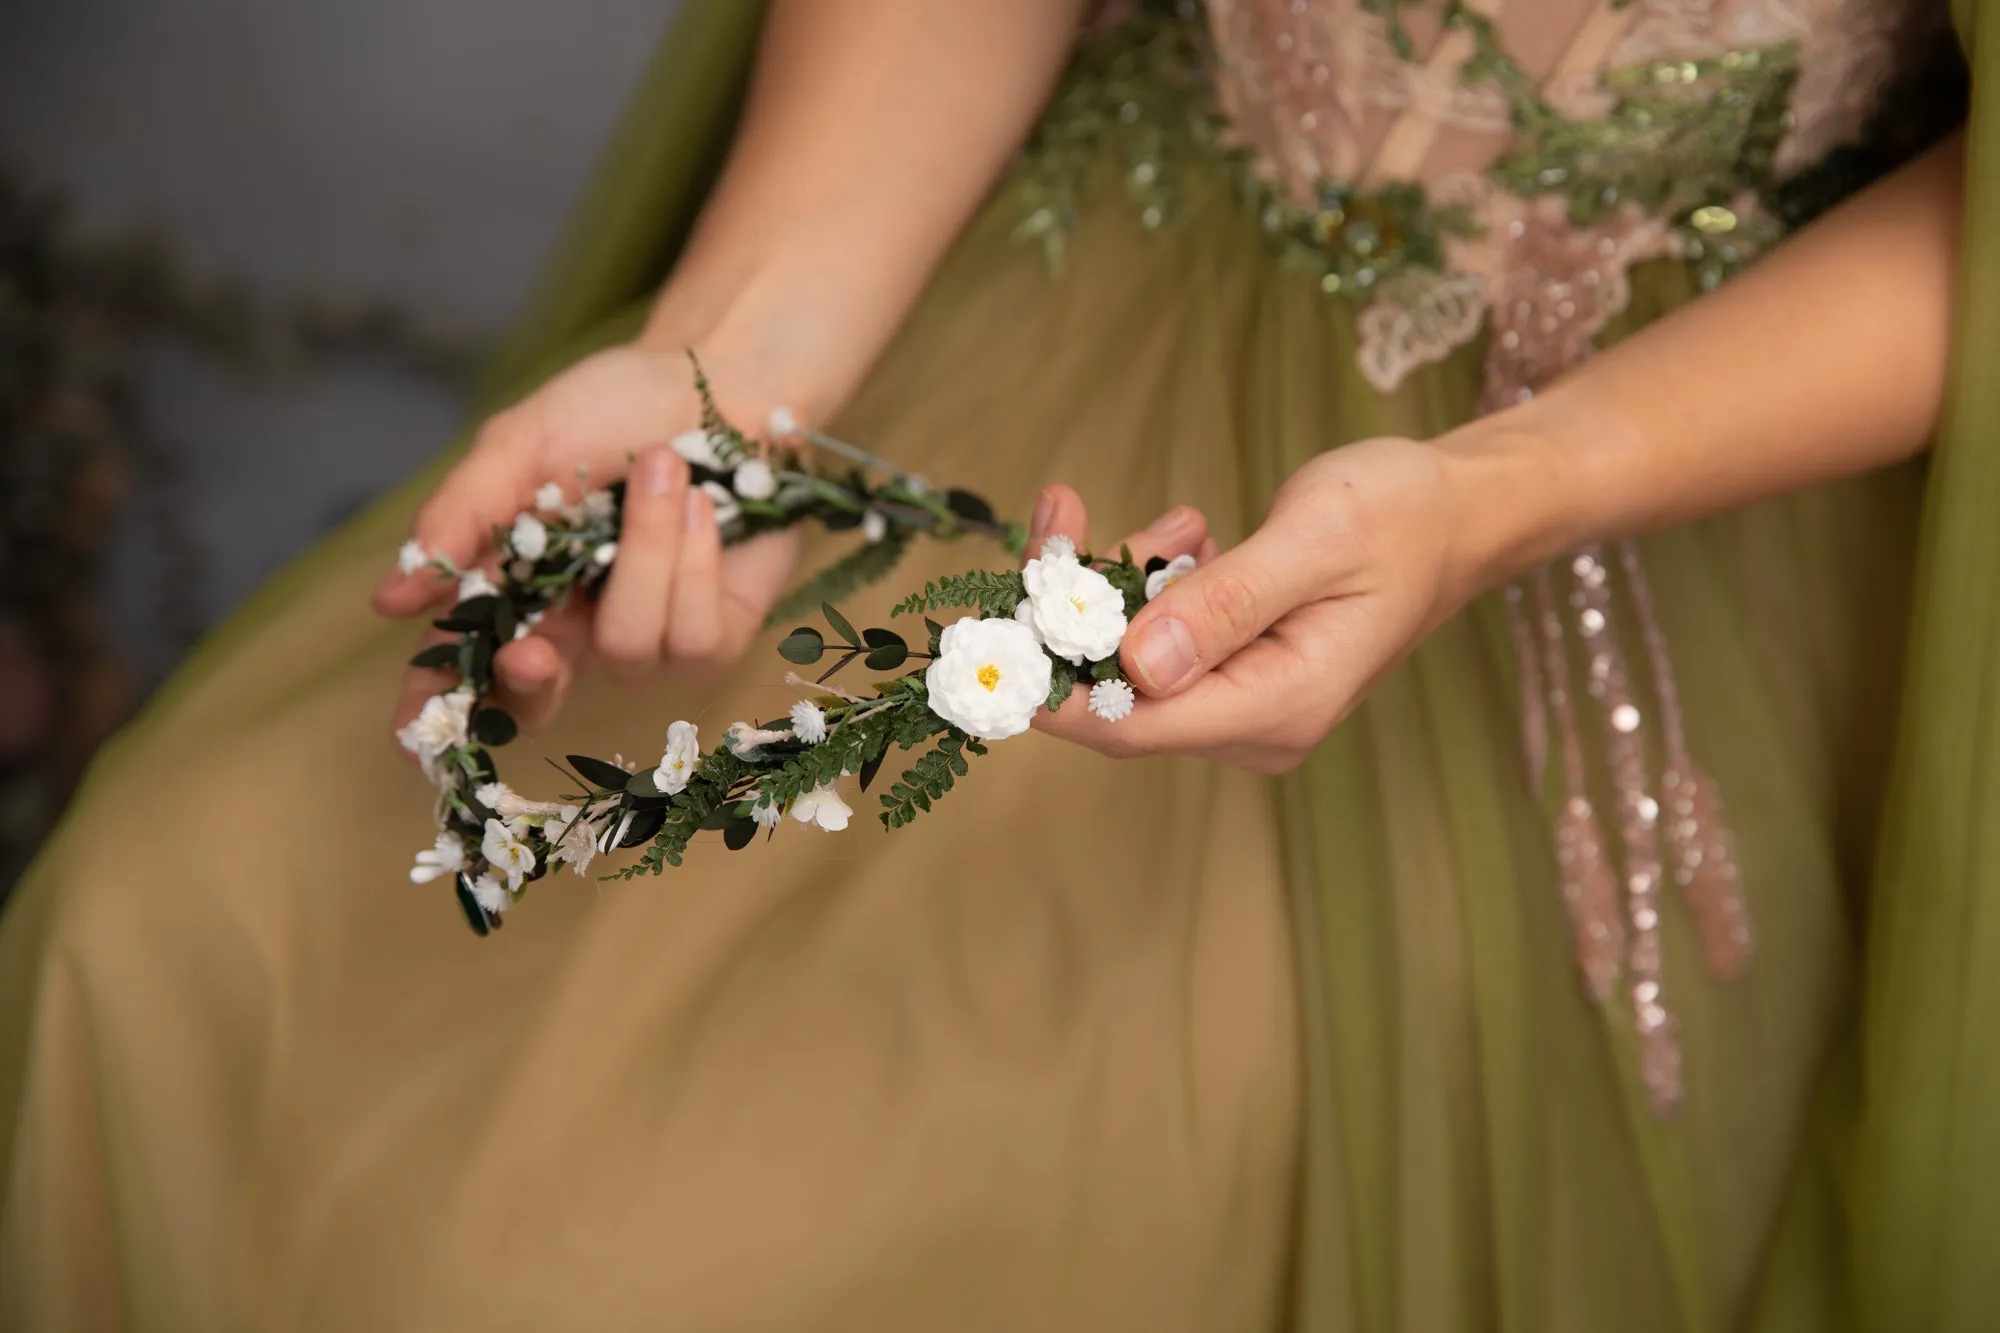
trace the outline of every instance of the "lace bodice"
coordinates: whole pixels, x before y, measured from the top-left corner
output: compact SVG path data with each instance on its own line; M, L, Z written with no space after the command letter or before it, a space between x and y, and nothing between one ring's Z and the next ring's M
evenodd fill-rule
M1110 0L1096 18L1096 77L1083 70L1053 111L1028 159L1032 207L1022 231L1057 250L1077 203L1079 147L1121 132L1146 225L1162 225L1176 206L1170 187L1181 155L1237 151L1266 229L1295 258L1316 258L1323 289L1356 302L1365 377L1385 392L1494 324L1487 405L1516 398L1578 358L1626 300L1625 271L1642 260L1681 255L1712 285L1783 234L1785 186L1860 134L1890 78L1945 21L1940 0L1206 0L1205 6Z

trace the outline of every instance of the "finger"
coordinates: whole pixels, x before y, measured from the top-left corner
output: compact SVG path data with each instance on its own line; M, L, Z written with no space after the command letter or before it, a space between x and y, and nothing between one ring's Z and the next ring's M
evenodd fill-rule
M412 538L431 558L444 557L463 570L475 566L490 552L492 530L508 525L529 503L530 462L539 446L535 426L519 409L499 413L480 428L465 456L454 466L416 515ZM372 599L378 613L392 617L414 616L440 599L440 580L427 568L406 575L398 568L383 576Z
M545 726L560 710L587 652L591 621L585 606L573 601L542 616L530 634L502 647L494 658L495 703L510 713L523 729L533 731Z
M1129 550L1133 561L1141 566L1155 558L1170 560L1182 555L1193 554L1206 547L1212 550L1215 544L1208 537L1207 518L1201 511L1191 506L1179 506L1164 513L1151 524L1128 537L1120 550Z
M1043 489L1038 496L1031 518L1029 538L1022 554L1022 564L1039 556L1048 537L1058 535L1068 537L1079 551L1088 550L1088 516L1086 506L1076 491L1067 485L1055 484Z
M671 609L689 475L687 464L671 449L660 445L641 452L630 475L617 556L600 596L595 617L595 648L615 674L629 675L655 665L663 648Z
M803 544L802 534L796 527L764 534L727 550L722 557L719 580L722 634L718 660L736 661L762 629L768 614L794 573Z
M1267 524L1243 544L1202 565L1164 590L1135 616L1123 642L1122 661L1134 684L1148 694L1160 698L1189 688L1233 654L1253 642L1283 616L1318 594L1319 570Z
M723 639L721 574L722 548L720 532L709 496L692 486L685 492L681 551L672 598L671 618L667 639L667 654L674 663L695 666L711 665L720 655Z

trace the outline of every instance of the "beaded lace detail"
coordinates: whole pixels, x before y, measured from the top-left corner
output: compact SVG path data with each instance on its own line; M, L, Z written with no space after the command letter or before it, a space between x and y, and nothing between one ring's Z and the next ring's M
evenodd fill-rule
M1098 65L1057 103L1025 162L1028 214L1017 233L1060 259L1086 164L1115 144L1146 227L1163 226L1178 210L1177 171L1191 155L1233 162L1267 236L1330 295L1355 302L1361 374L1383 392L1487 332L1481 411L1520 403L1591 355L1599 333L1628 304L1630 267L1670 255L1688 260L1705 286L1718 282L1782 235L1786 182L1857 136L1912 46L1942 23L1942 6L1910 0L1353 0L1207 0L1204 8L1114 0L1100 16ZM1709 972L1726 980L1744 969L1752 947L1750 919L1717 785L1698 765L1687 741L1676 672L1635 544L1589 547L1506 590L1520 679L1523 747L1535 791L1553 782L1552 827L1560 885L1584 990L1601 1004L1620 996L1638 1040L1640 1084L1657 1114L1671 1116L1682 1100L1682 1065L1660 932L1670 883L1694 921Z

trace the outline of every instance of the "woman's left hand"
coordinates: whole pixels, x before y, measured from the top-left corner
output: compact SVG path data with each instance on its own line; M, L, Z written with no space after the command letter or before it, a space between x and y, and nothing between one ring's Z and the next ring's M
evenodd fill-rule
M1105 723L1078 705L1038 716L1038 728L1118 758L1163 753L1197 754L1263 773L1289 772L1431 630L1478 592L1479 580L1465 559L1448 453L1434 445L1378 438L1322 454L1300 469L1279 490L1262 525L1240 545L1206 562L1164 590L1134 617L1124 639L1122 662L1143 698L1128 718ZM1027 549L1039 550L1041 538L1060 532L1087 550L1085 506L1073 490L1059 486L1046 491L1037 516L1048 515Z

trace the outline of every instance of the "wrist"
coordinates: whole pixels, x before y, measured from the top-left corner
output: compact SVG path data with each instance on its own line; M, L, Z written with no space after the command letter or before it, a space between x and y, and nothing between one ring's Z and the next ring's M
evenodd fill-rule
M1540 564L1603 534L1600 517L1593 510L1592 453L1573 410L1548 398L1541 398L1476 420L1434 439L1443 470L1448 532L1447 572L1468 597L1515 579Z

